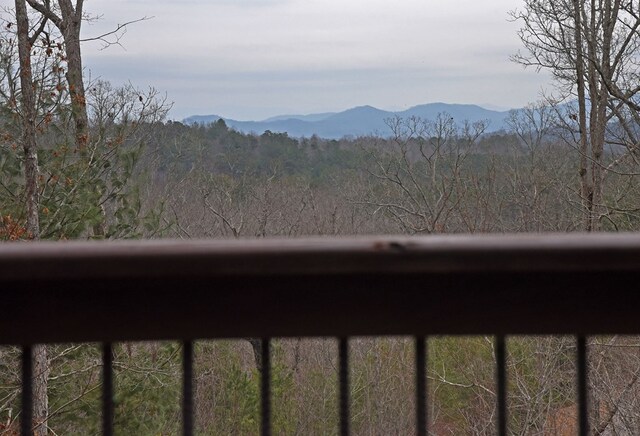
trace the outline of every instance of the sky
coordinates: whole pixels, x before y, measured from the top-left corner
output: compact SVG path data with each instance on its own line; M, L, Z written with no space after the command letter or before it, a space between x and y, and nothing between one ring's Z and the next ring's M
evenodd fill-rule
M83 47L84 66L88 76L120 84L130 82L143 89L153 86L174 103L168 118L177 120L196 114L213 114L241 120L257 120L280 114L302 114L341 111L355 106L370 105L387 110L403 110L415 105L433 102L480 104L490 108L515 108L538 100L543 89L549 88L550 76L511 62L509 58L521 48L517 35L519 24L509 21L509 11L521 4L514 0L116 0L86 0L85 11L101 18L83 25L83 38L89 38L114 28L118 24L144 17L152 18L128 26L119 44L104 48L99 42L87 42Z

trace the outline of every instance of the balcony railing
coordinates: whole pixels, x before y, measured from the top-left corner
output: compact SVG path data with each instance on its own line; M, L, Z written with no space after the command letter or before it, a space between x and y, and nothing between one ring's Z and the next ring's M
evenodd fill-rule
M506 400L505 335L571 334L577 338L579 434L587 436L587 376L585 336L600 334L640 334L640 234L564 235L385 237L227 241L174 241L22 243L0 245L0 298L4 307L0 322L0 344L22 345L22 435L31 435L31 345L58 342L103 342L103 435L113 435L111 342L139 340L179 340L183 342L183 435L192 435L192 340L200 339L262 337L263 362L262 381L262 435L270 435L270 337L332 336L339 338L340 434L349 435L348 337L355 336L412 335L416 340L416 434L427 433L425 364L427 356L425 338L430 335L494 335L496 344L497 430L500 435L506 435Z

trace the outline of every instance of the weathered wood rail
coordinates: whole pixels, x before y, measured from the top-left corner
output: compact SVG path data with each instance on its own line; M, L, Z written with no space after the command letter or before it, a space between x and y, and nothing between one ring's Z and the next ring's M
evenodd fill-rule
M0 245L0 299L4 309L0 321L0 343L25 346L23 362L25 374L30 374L29 350L32 344L77 341L105 342L105 393L104 434L112 435L110 345L113 341L174 339L185 342L184 434L191 434L191 341L197 339L260 337L266 351L271 337L326 336L341 337L341 435L349 432L348 405L347 338L355 335L412 335L416 338L418 402L417 434L426 434L424 387L425 336L451 334L496 335L498 392L498 434L506 434L505 402L504 336L519 334L569 334L577 336L581 434L587 434L585 336L597 334L640 334L640 234L554 234L550 235L512 235L235 240L231 241L123 241L113 242L17 243ZM263 434L269 434L269 378L265 377L263 388ZM23 416L30 416L29 377L23 378L26 409ZM23 425L23 434L29 434L29 425ZM267 354L265 374L270 374Z

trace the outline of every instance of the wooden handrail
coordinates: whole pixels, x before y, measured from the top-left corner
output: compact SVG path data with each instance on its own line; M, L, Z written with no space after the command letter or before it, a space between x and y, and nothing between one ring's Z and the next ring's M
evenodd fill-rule
M375 236L371 237L195 241L32 242L0 244L0 299L4 308L0 323L0 343L30 344L39 342L98 341L283 336L341 336L397 334L417 335L444 334L640 333L640 324L636 320L640 304L640 234L553 234L549 235L456 235L416 237Z

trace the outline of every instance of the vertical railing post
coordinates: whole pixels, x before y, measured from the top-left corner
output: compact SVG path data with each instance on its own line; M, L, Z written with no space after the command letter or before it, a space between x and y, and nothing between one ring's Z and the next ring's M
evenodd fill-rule
M262 362L261 385L261 436L271 436L271 363L270 342L270 338L263 338L261 341L261 358Z
M102 436L113 436L113 422L114 414L113 391L113 351L112 344L108 342L102 344L102 364L103 368L102 379L103 377L102 385Z
M495 339L496 378L497 396L497 434L500 436L506 436L507 432L507 388L506 359L506 350L505 337L502 335L498 335Z
M192 341L184 341L182 345L183 351L182 362L183 372L182 413L182 418L183 436L193 436L193 345Z
M22 384L21 401L21 436L32 436L33 432L33 363L32 348L30 345L22 346L21 363L21 380Z
M586 336L579 336L576 338L577 346L577 351L576 355L577 365L578 414L579 436L587 436L589 432L588 413L588 377Z
M424 336L415 336L415 355L416 377L416 432L418 436L427 436L427 416L426 393L426 340Z
M348 351L349 343L348 338L339 338L339 396L340 418L340 436L349 436L350 432L350 404L349 369L349 355Z

